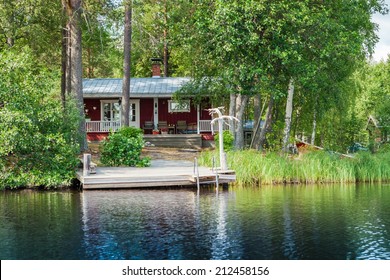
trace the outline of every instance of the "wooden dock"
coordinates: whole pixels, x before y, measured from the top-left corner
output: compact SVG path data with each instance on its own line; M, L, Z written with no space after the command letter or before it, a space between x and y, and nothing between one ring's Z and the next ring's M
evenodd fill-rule
M126 167L100 167L96 168L96 174L92 174L84 176L82 171L77 172L77 178L81 183L84 190L99 189L113 189L134 188L153 187L176 186L196 186L199 177L199 185L214 184L217 180L219 184L234 182L236 178L235 172L230 170L217 172L205 167L194 168L194 164L187 161L179 161L153 160L151 166L146 168Z

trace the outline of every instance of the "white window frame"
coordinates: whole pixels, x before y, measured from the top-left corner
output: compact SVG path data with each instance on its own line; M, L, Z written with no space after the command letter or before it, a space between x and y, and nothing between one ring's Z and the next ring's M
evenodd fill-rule
M169 113L184 112L190 112L191 108L190 104L190 100L184 100L178 101L172 100L168 100L168 111Z
M105 121L104 118L104 104L111 104L110 106L112 109L113 104L118 103L118 99L114 99L116 100L100 100L101 106L101 121ZM120 109L119 112L119 120L116 121L120 121L121 117L120 119ZM115 121L111 119L110 121Z
M136 127L139 128L140 126L140 99L130 99L130 105L135 103L135 121L132 121L131 118L131 113L132 107L130 106L130 111L129 110L130 118L130 126ZM111 103L118 103L118 99L113 99L109 100L102 100L100 101L101 105L101 120L104 121L104 104ZM121 117L119 117L119 122L121 119ZM121 111L118 113L121 114Z
M129 115L130 121L130 126L131 126L135 127L140 128L140 99L130 99L130 108L129 112L130 116ZM132 121L131 116L132 111L132 107L131 104L134 104L135 106L135 113L134 118L135 116L135 121Z

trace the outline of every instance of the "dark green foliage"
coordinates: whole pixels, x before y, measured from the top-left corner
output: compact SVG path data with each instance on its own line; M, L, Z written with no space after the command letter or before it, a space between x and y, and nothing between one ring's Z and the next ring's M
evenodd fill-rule
M62 108L58 95L59 90L55 87L55 78L44 69L33 57L28 49L17 51L9 51L0 53L0 189L7 188L40 186L51 187L67 184L75 177L75 168L77 164L77 129L76 125L78 118L75 103L69 101L66 109Z
M223 139L224 147L224 151L232 151L234 146L234 138L230 131L229 130L225 130L223 133ZM218 149L219 147L219 132L215 137L215 142Z
M101 162L106 165L111 166L132 166L143 167L150 166L150 158L141 158L141 151L144 146L143 133L141 129L132 127L123 127L116 132L112 132L108 137L102 144Z

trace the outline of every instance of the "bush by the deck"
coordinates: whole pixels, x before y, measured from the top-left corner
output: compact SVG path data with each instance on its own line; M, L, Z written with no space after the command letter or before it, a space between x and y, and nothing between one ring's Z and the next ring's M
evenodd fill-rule
M143 132L141 129L132 127L123 127L115 132L111 132L107 138L102 144L101 160L102 164L109 166L133 166L141 167L150 166L150 158L141 158L141 153L143 146L144 148Z

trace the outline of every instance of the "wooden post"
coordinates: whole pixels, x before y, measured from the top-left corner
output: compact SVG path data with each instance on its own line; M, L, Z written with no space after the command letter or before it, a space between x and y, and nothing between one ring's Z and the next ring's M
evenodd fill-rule
M83 176L89 176L90 174L91 157L91 154L84 154L83 157Z

